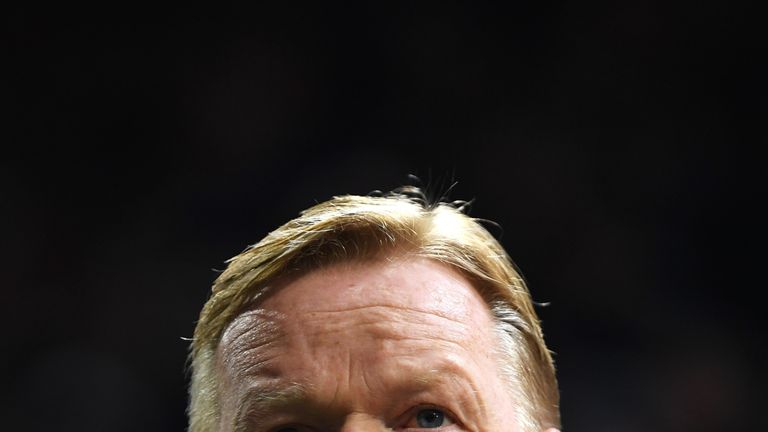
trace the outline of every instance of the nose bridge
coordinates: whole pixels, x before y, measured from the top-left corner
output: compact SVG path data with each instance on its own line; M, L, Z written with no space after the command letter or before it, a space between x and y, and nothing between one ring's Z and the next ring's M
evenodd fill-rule
M392 431L392 429L385 426L381 420L366 414L360 413L350 413L347 417L345 422L339 432L383 432Z

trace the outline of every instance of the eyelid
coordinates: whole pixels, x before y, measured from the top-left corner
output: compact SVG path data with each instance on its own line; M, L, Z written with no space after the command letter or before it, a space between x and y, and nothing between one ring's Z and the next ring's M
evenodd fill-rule
M319 428L320 424L315 424L311 420L297 416L279 416L283 418L276 418L268 419L263 423L259 425L254 425L256 430L263 432L279 432L285 429L294 429L299 432L318 432L325 429L323 428Z
M412 421L414 421L419 412L423 410L434 409L442 412L450 423L444 426L445 427L455 426L462 427L462 423L459 421L458 416L453 413L449 408L432 403L422 403L414 406L407 411L402 415L397 423L396 430L419 429L424 429L407 425Z

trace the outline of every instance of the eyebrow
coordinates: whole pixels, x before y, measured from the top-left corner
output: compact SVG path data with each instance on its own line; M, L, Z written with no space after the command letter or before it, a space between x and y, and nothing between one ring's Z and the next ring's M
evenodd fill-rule
M298 383L289 383L289 384L273 382L259 383L249 388L245 393L243 402L238 407L235 417L234 432L243 432L249 429L248 427L255 419L257 423L270 413L291 407L307 403L310 399L305 386Z

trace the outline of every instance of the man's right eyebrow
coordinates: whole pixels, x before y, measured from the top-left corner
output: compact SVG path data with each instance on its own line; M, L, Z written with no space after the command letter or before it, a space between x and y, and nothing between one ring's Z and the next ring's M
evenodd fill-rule
M247 431L249 425L258 424L264 421L271 413L299 405L306 404L309 399L306 387L298 383L258 383L250 387L245 393L239 404L235 419L234 432Z

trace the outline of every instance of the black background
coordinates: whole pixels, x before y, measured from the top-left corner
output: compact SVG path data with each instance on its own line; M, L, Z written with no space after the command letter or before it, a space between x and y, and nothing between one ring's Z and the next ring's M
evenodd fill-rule
M763 411L766 355L763 332L762 161L756 149L764 143L765 83L755 10L732 2L530 2L407 4L368 2L193 7L126 4L105 6L31 5L4 10L3 153L0 163L2 251L2 418L8 430L169 431L185 429L185 353L197 314L222 262L315 202L337 195L395 188L414 173L438 196L456 180L451 199L476 199L470 214L498 222L500 239L528 278L535 300L552 304L538 310L559 368L564 426L567 431L674 431L767 430Z

